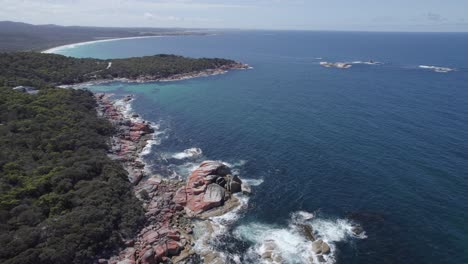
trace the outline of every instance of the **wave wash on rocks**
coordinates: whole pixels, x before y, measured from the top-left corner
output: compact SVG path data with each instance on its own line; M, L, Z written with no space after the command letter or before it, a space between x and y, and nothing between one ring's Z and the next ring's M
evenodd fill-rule
M98 110L99 114L110 120L116 128L118 134L111 140L112 148L110 156L122 161L129 174L129 179L134 185L134 191L137 197L144 202L146 223L137 236L133 240L124 241L126 247L117 255L108 260L100 258L99 263L116 264L145 264L168 263L195 263L203 262L203 257L197 254L193 248L194 243L192 219L206 219L213 216L218 216L230 211L238 206L239 202L233 194L241 192L250 195L250 187L237 176L231 174L231 169L226 165L218 161L204 161L191 173L186 182L178 180L162 179L156 176L145 175L145 164L139 159L139 155L145 146L153 131L150 123L137 118L135 114L126 113L125 108L118 105L123 101L111 101L108 95L98 94L96 97L99 105ZM129 95L122 100L129 105L133 97Z

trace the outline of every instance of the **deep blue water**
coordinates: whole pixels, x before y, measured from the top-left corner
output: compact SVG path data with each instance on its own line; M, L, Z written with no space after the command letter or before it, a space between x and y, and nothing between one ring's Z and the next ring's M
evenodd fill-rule
M367 239L346 237L335 242L337 263L468 263L468 34L414 33L380 33L236 31L210 36L190 36L114 41L61 50L62 54L80 57L115 58L168 53L197 57L221 57L234 59L250 64L254 70L234 71L224 75L167 83L155 83L142 85L119 83L97 86L91 89L138 94L133 108L147 119L159 123L164 131L161 144L155 147L149 159L157 168L160 158L193 147L202 148L205 157L239 164L241 175L246 178L264 180L261 185L254 187L255 195L250 199L249 208L235 226L233 233L251 232L260 226L270 230L287 229L293 212L302 211L315 212L319 218L333 224L340 219L351 219L361 224L366 231ZM255 248L255 239L245 234L227 238L222 250L244 256L249 248ZM346 70L320 67L319 61L368 61L380 61L383 65L357 64ZM441 73L418 68L419 64L457 68L455 72ZM183 165L187 161L178 161L177 165Z

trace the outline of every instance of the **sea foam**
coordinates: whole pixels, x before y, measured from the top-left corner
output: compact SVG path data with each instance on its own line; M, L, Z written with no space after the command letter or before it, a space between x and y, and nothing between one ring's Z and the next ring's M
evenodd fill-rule
M457 70L454 68L445 67L433 66L423 65L419 65L419 68L429 70L431 70L435 72L442 73L446 73L451 72Z
M288 226L269 225L264 223L254 222L242 225L236 228L233 233L238 239L251 243L252 245L249 249L244 263L288 263L292 264L301 263L319 263L319 255L312 253L312 242L306 239L301 230L301 225L308 225L312 227L314 235L317 239L321 239L329 245L331 253L327 255L323 255L322 263L336 263L336 253L337 255L336 242L345 242L351 239L362 239L366 238L365 233L357 236L352 233L353 223L345 219L333 219L317 217L313 213L302 211L291 214Z
M172 155L173 158L182 160L183 159L196 158L200 157L203 153L201 149L199 148L190 148L188 149L187 149L182 152L176 153Z

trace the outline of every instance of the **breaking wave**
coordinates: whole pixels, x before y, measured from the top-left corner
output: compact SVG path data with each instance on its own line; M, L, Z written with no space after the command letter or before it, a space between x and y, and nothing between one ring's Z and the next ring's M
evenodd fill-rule
M435 72L442 73L446 73L454 71L456 71L456 69L455 68L443 67L433 66L423 65L419 65L419 68L429 70L431 70Z
M182 152L177 153L172 155L173 158L182 160L183 159L196 158L200 157L203 153L201 149L199 148L189 148L191 149L187 149Z
M229 260L235 263L242 263L240 255L232 254L218 248L225 243L222 240L231 228L242 215L242 213L247 207L250 198L246 195L238 193L234 195L239 200L239 205L232 210L220 216L212 217L205 221L196 221L194 231L195 244L194 249L199 255L213 259L217 263L223 261Z
M252 244L245 258L245 263L289 263L293 264L300 263L336 263L336 242L345 242L351 239L362 239L366 238L365 233L359 235L355 235L352 230L355 225L351 221L344 219L334 219L318 217L312 213L300 211L292 214L287 227L255 222L239 226L233 232L236 237L242 241L246 241ZM316 240L321 240L329 246L330 250L329 254L314 253L312 249L312 241L305 232L306 227L311 232Z
M358 64L373 65L381 65L384 63L380 62L371 60L369 61L355 61L351 63L354 64Z

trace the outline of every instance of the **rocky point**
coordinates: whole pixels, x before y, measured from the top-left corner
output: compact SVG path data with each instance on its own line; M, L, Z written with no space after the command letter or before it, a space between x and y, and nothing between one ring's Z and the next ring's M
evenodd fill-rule
M146 221L143 228L134 239L124 241L125 246L118 255L108 259L101 259L98 263L117 264L145 264L168 263L192 263L195 259L203 262L203 257L198 255L192 248L194 241L192 234L193 227L191 220L195 217L200 217L204 214L217 210L213 215L223 213L231 209L235 203L231 202L236 199L233 194L241 192L250 193L250 187L236 175L232 175L231 169L220 161L204 161L191 174L186 181L163 179L154 175L146 175L145 170L145 165L139 158L141 152L154 131L149 123L140 119L134 114L128 114L105 94L97 94L96 97L99 104L98 109L99 114L111 121L118 131L111 141L111 151L109 155L116 159L121 160L129 174L129 181L133 183L135 195L143 202ZM124 103L130 103L134 96L128 96L123 99Z

